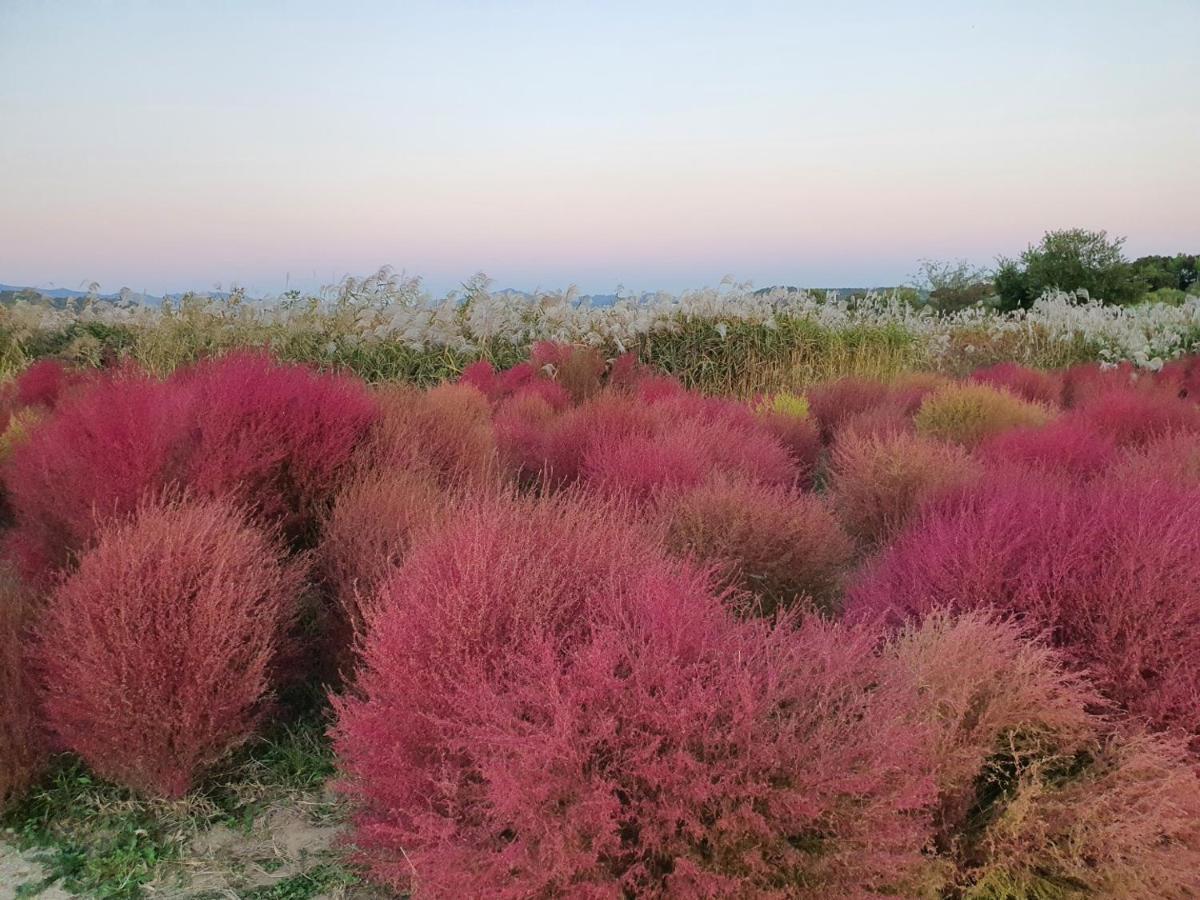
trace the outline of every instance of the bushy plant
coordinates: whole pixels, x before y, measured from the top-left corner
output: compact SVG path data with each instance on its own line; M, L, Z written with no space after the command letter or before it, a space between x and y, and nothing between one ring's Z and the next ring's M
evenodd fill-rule
M970 374L970 380L976 382L1007 390L1028 401L1042 404L1048 407L1054 407L1061 403L1063 389L1060 380L1052 373L1030 368L1014 362L1004 362L976 370Z
M1149 441L1143 445L1129 449L1112 467L1111 477L1117 481L1131 480L1138 481L1159 479L1177 484L1200 488L1200 435L1192 432L1169 433Z
M964 383L947 387L928 396L923 402L914 419L918 433L931 437L956 442L969 448L976 446L987 437L1014 427L1042 425L1051 417L1046 407L1023 400L1011 393L981 384Z
M17 529L6 537L6 551L27 579L45 583L77 553L92 545L98 526L108 518L130 514L144 496L181 479L188 458L193 395L132 371L101 380L73 395L12 450L1 471Z
M1067 483L1045 476L1002 480L926 510L881 556L849 593L848 614L852 619L883 617L898 621L944 607L962 610L988 606L1049 632L1075 665L1088 672L1105 694L1135 716L1161 727L1175 727L1189 734L1200 732L1200 707L1195 686L1200 682L1200 533L1194 526L1200 511L1200 492L1158 481Z
M849 533L868 546L882 544L894 536L923 505L976 482L982 475L981 467L958 445L902 431L875 433L848 427L833 446L829 475L830 495L835 509Z
M1080 758L1052 760L1024 768L1008 779L1006 804L989 825L973 866L966 867L966 896L983 898L1034 897L1110 897L1183 900L1200 894L1200 785L1193 758L1178 740L1136 733L1106 738Z
M289 537L310 541L320 506L332 496L355 448L363 441L378 413L376 403L360 380L345 376L323 375L301 365L280 365L264 354L236 353L200 364L177 375L175 380L196 396L191 417L191 448L184 477L189 488L203 496L228 496L252 506L268 524L281 524Z
M28 591L11 572L0 570L0 809L19 797L28 787L44 764L46 749L37 703L37 689L31 668L28 631L33 619L33 603Z
M80 376L69 370L58 360L44 359L33 363L18 376L14 383L14 397L16 405L20 407L29 407L38 406L48 409L53 409L64 391L80 380Z
M755 405L756 414L763 427L783 444L790 454L797 473L797 486L810 487L820 458L822 445L820 430L814 419L808 415L807 398L786 392L762 399Z
M482 486L493 482L497 477L496 440L491 408L485 396L477 389L467 384L444 384L425 391L391 385L376 392L379 414L364 443L355 453L355 466L359 471L385 468L428 472L446 487Z
M1009 469L1012 477L1021 477L1020 472L1031 468L1071 478L1087 479L1104 473L1118 458L1118 448L1113 438L1102 432L1098 432L1085 422L1066 417L1039 427L1021 427L1002 432L987 439L978 448L977 455L994 469Z
M1166 391L1121 389L1103 392L1088 399L1074 411L1073 416L1083 424L1098 433L1109 436L1120 446L1139 446L1171 432L1185 432L1200 433L1200 409L1192 400L1179 398Z
M826 441L830 440L844 420L858 413L886 404L890 398L888 386L880 381L856 377L847 377L813 386L806 392L811 414L819 425Z
M675 551L719 566L735 586L753 595L753 611L768 614L797 602L811 603L828 611L838 600L842 578L853 554L853 545L821 497L783 487L718 477L686 493L668 507L668 543Z
M57 743L79 755L98 774L146 794L181 797L198 775L252 736L273 696L272 673L300 589L298 568L281 564L278 548L223 501L146 502L129 521L108 523L96 545L82 556L77 570L54 589L38 625L38 666L45 683L45 716Z
M394 889L440 896L847 896L881 892L918 874L929 829L922 809L932 796L920 729L907 719L913 692L880 683L873 636L810 620L799 629L733 621L700 572L665 560L610 509L590 510L557 502L547 506L490 507L469 511L413 551L393 582L367 641L365 666L354 694L338 700L335 743L347 793L356 807L354 841L373 878Z
M448 497L432 479L420 470L383 470L363 473L348 483L338 494L323 524L321 540L316 551L317 569L334 602L329 629L334 652L343 665L347 660L346 651L354 639L362 634L368 615L368 610L380 588L399 566L416 536L439 521L446 513Z

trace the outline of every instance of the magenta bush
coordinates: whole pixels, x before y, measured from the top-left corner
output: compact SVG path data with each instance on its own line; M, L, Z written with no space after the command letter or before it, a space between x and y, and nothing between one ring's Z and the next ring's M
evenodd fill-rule
M264 354L236 353L183 370L171 381L195 395L190 422L191 450L183 477L188 487L201 496L227 496L251 506L265 522L281 524L289 536L310 539L321 504L330 499L354 450L364 439L378 414L377 404L360 380L348 376L322 375L303 366L278 364Z
M183 478L194 443L190 427L194 402L194 393L130 371L116 377L102 379L73 395L17 445L0 468L16 527L5 539L6 551L29 581L44 583L76 553L92 545L100 522L132 512L143 497Z
M286 627L294 613L300 588L300 570L283 564L273 543L220 500L143 504L132 520L109 523L101 532L98 543L81 558L78 569L54 589L38 625L38 670L45 683L45 718L58 744L78 754L96 773L146 794L181 797L199 774L253 735L268 708L273 689L272 675Z
M388 587L366 647L366 663L354 693L337 701L335 744L345 777L342 788L356 808L353 840L373 878L396 890L415 890L431 896L862 896L901 884L922 870L933 784L922 752L923 730L906 719L913 692L881 684L872 635L811 621L799 629L733 621L701 572L667 561L612 509L556 503L478 507L417 547Z
M1104 472L1118 459L1118 449L1115 440L1109 435L1095 430L1086 422L1069 417L1051 422L1044 426L1015 428L996 435L983 442L976 452L981 459L993 467L1021 470L1032 468L1070 478L1088 479ZM1009 477L1021 477L1015 473Z
M1166 391L1150 389L1142 390L1122 389L1097 393L1078 404L1072 418L1098 433L1108 436L1120 446L1139 446L1171 432L1200 432L1200 407L1190 400L1179 398Z
M1089 672L1106 695L1134 715L1161 727L1173 726L1193 735L1200 731L1200 532L1195 526L1200 514L1200 491L1159 481L1062 483L1050 477L1029 475L1024 479L1004 479L926 511L880 557L849 592L848 615L851 620L883 618L895 622L943 608L960 610L991 607L1047 631L1075 664Z
M969 376L970 380L1007 390L1026 400L1039 403L1052 407L1058 406L1062 399L1063 387L1060 379L1056 374L1027 367L1014 362L1004 362L976 370Z

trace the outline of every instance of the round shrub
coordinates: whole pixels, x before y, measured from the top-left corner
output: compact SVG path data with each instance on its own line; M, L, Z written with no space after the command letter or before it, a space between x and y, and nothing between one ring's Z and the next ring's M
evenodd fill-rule
M813 386L807 392L810 413L819 425L826 441L830 440L844 420L851 416L888 403L890 396L888 386L879 381L851 376Z
M184 482L196 495L233 498L252 507L265 522L281 526L288 536L305 544L310 540L321 505L332 497L355 448L363 441L378 413L377 404L361 380L345 376L320 374L304 366L279 364L264 354L238 352L179 371L174 380L195 394L191 420L191 442Z
M797 473L797 486L810 487L820 458L822 443L819 425L808 414L807 400L800 396L784 393L768 398L762 398L755 407L755 412L764 429L782 443L790 454Z
M1192 734L1200 729L1200 531L1194 526L1200 515L1200 491L1159 482L1092 482L1084 486L1042 477L999 481L929 509L908 528L850 591L847 614L853 619L921 617L936 608L969 609L989 606L1048 631L1074 664L1088 671L1105 694L1131 713L1160 727L1173 726Z
M446 512L447 496L430 477L418 471L381 470L364 473L353 480L339 492L324 523L321 541L317 549L317 569L335 604L330 628L334 633L335 654L345 662L345 651L356 636L361 636L368 614L367 609L381 587L399 566L416 536L442 519Z
M47 753L36 701L37 689L30 667L28 629L32 621L32 603L28 592L11 572L0 570L0 809L21 796L42 768Z
M109 524L75 571L53 591L39 625L39 669L45 680L45 716L58 744L78 754L96 773L141 792L169 797L182 797L199 774L249 738L259 725L272 695L271 673L300 587L298 569L283 565L272 542L222 501L146 503L130 521Z
M1200 488L1200 434L1185 432L1165 435L1152 439L1142 446L1132 448L1113 465L1111 477L1116 481L1131 480L1162 480L1182 485Z
M1083 425L1109 437L1121 447L1140 446L1172 432L1200 433L1200 409L1191 399L1181 399L1165 391L1124 389L1100 393L1083 402L1071 415Z
M364 445L354 453L357 470L370 470L383 468L427 471L446 487L481 486L493 483L497 477L496 439L490 404L479 390L467 384L443 384L426 391L391 385L376 392L380 415L372 425Z
M923 402L915 417L917 432L927 436L956 442L970 448L976 446L987 437L1014 427L1043 425L1049 419L1050 413L1045 407L1021 399L1012 393L985 385L965 383L949 386L929 395Z
M1063 388L1059 377L1054 374L1027 367L1014 362L1002 362L991 366L975 370L969 377L971 381L1006 390L1028 401L1042 404L1048 407L1056 407L1061 403Z
M812 493L799 493L789 488L718 478L682 495L669 509L668 545L675 551L721 567L734 586L755 596L754 611L768 614L802 600L830 610L840 596L841 581L853 553L853 545L823 500Z
M889 400L885 407L897 410L908 416L915 414L927 396L953 383L950 378L936 373L916 371L898 374L889 384Z
M366 663L354 694L337 700L335 743L345 791L356 808L353 839L372 877L395 890L438 896L852 896L903 883L922 869L932 783L921 755L922 735L908 720L912 693L882 684L872 635L810 620L799 629L732 620L700 572L666 559L612 508L590 509L557 501L544 505L485 506L468 511L416 548L387 588L366 645Z
M182 477L191 439L189 425L194 399L191 393L131 371L100 380L62 401L57 410L11 449L9 457L0 468L17 529L6 539L8 554L28 581L45 584L79 552L93 544L98 526L109 518L131 514L143 497L165 487Z
M1068 478L1087 479L1104 473L1118 459L1118 449L1115 441L1108 435L1098 432L1085 423L1066 416L1040 427L1021 427L1002 432L987 439L978 447L977 456L993 468L1035 469Z
M850 534L866 545L882 544L895 535L923 505L973 483L982 476L981 467L958 445L903 432L875 434L851 430L840 437L833 447L829 475L830 494L834 507Z

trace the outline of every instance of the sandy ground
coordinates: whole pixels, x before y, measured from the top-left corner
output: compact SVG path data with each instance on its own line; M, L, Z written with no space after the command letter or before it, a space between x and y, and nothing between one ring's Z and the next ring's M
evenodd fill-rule
M201 832L191 841L181 860L164 871L160 879L144 886L145 897L175 900L200 896L237 899L250 889L270 887L288 878L340 859L335 845L342 828L316 814L318 803L273 806L257 817L250 829L236 829L221 824ZM15 900L21 884L37 885L46 875L36 860L38 850L20 852L0 837L0 900ZM376 900L384 895L372 889L356 887L319 895L330 900ZM40 900L59 900L72 896L55 884L33 896Z
M44 871L35 858L37 851L29 851L22 853L10 845L0 841L0 900L14 900L21 885L31 883L35 885L41 883L45 876ZM41 900L61 900L71 896L54 884L35 896Z

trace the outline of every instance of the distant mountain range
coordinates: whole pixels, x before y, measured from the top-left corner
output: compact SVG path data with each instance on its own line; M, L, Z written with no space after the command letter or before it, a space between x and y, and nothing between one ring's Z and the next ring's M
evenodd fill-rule
M87 291L59 288L38 288L0 283L0 302L11 302L19 294L31 292L61 307L90 297ZM93 296L100 301L115 303L123 301L137 305L158 306L165 300L176 302L186 293L169 293L162 296L150 295L123 289L117 292L99 293ZM611 306L621 299L620 295L613 293L584 295L579 296L579 303L588 303L594 306ZM817 294L833 292L842 299L872 290L886 290L890 288L812 288L807 290ZM773 290L785 290L789 292L797 292L803 289L792 286L774 286L756 289L754 294L764 294ZM531 298L535 295L531 292L515 289L503 289L493 293ZM195 292L216 299L226 299L231 295L226 292ZM651 292L639 296L652 296ZM640 295L632 295L633 300Z

